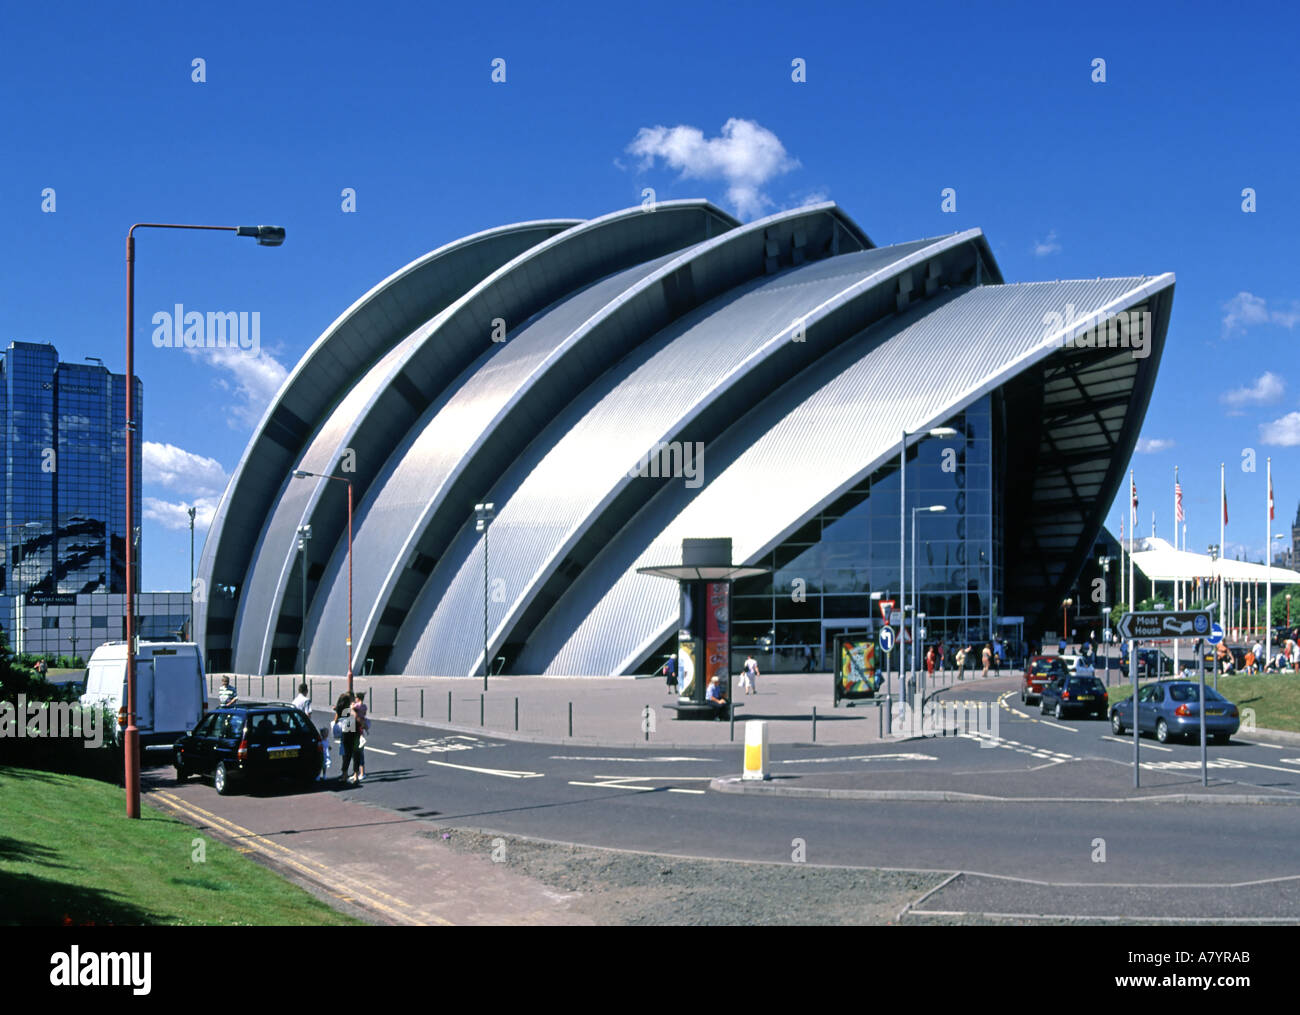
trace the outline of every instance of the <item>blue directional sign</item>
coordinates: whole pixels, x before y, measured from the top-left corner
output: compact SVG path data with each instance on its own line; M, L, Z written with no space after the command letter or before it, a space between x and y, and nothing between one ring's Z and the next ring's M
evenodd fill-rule
M895 643L895 635L892 627L888 626L883 626L878 635L878 643L881 650L887 654L891 652Z
M1224 631L1222 627L1219 623L1215 622L1211 626L1207 641L1212 645L1217 645L1223 641L1224 637Z

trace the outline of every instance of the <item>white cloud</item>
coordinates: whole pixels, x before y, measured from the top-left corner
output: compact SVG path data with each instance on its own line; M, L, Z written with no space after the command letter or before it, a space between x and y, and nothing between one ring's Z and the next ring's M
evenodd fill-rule
M1050 230L1045 241L1037 241L1034 246L1033 251L1036 256L1041 257L1060 252L1062 248L1057 239L1057 234L1055 230Z
M1269 311L1266 300L1243 290L1223 305L1225 312L1222 322L1223 336L1245 331L1249 327L1272 323L1290 329L1294 328L1300 321L1300 302L1292 301L1289 310L1274 309Z
M288 369L264 350L260 349L254 354L243 351L194 349L186 351L199 360L216 368L229 376L216 378L216 385L232 395L232 401L228 403L229 417L227 421L233 427L255 427L271 403L288 375Z
M661 158L667 166L680 171L682 179L721 179L727 184L727 197L741 218L756 218L774 203L761 189L771 178L801 166L798 160L789 156L780 140L769 130L750 120L731 118L726 121L718 137L706 139L700 129L687 125L642 127L625 151L640 158L641 171L649 169Z
M220 498L197 498L192 505L180 502L171 502L152 497L142 497L144 520L156 522L165 528L175 530L186 530L189 525L188 509L191 505L196 509L195 524L196 532L205 531L211 523Z
M1288 414L1274 421L1260 425L1261 441L1266 444L1284 446L1300 446L1300 410Z
M1252 404L1262 405L1277 401L1282 395L1285 389L1285 381L1273 372L1264 372L1253 385L1233 389L1220 396L1220 402L1235 407Z
M171 444L145 441L142 450L142 469L144 482L159 485L174 491L193 494L197 497L206 495L219 497L226 487L229 478L222 466L214 459L192 453Z
M1158 453L1169 449L1173 447L1175 442L1170 439L1140 439L1137 444L1136 451L1143 454L1154 453Z

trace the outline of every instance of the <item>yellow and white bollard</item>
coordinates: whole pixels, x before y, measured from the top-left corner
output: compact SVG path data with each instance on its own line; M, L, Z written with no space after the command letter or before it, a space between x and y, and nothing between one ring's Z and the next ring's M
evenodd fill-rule
M766 780L770 778L767 772L768 764L768 738L766 721L749 721L745 726L744 765L742 780Z

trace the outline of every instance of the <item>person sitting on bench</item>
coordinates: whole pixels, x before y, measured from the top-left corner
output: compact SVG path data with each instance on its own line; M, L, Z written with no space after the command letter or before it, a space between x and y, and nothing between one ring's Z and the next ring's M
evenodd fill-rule
M707 688L706 695L706 701L716 709L717 716L724 715L727 702L724 696L719 677L716 673L711 679Z

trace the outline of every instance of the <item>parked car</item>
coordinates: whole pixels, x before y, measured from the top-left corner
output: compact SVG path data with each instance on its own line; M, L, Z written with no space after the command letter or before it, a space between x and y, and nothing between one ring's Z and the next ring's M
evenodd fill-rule
M195 729L208 707L202 660L198 645L194 643L140 641L136 654L136 711L141 747L160 745L165 751L178 734ZM100 708L118 713L116 739L120 740L126 726L127 700L126 678L127 646L125 642L107 642L95 648L87 664L80 703L83 707Z
M210 777L218 794L227 794L238 784L264 782L277 777L286 777L304 784L314 782L323 769L325 746L318 732L303 712L286 702L251 705L237 705L213 711L174 744L174 761L177 781L183 782L191 775Z
M1100 680L1093 675L1060 675L1044 687L1040 700L1040 714L1052 712L1058 720L1073 712L1086 712L1097 718L1103 718L1107 715L1108 692Z
M1147 684L1138 688L1138 727L1140 732L1153 732L1159 742L1164 743L1174 737L1193 737L1199 740L1200 720L1200 684L1194 681L1170 680ZM1239 708L1208 685L1205 689L1205 725L1208 740L1227 743L1240 727ZM1110 708L1111 729L1118 735L1133 728L1133 703L1130 697Z
M1092 676L1096 674L1092 664L1079 655L1061 655L1057 657L1065 666L1069 673L1078 676Z
M1068 671L1058 656L1034 655L1029 660L1022 681L1020 692L1020 700L1022 704L1029 704L1040 700L1044 686L1059 676L1068 675Z

